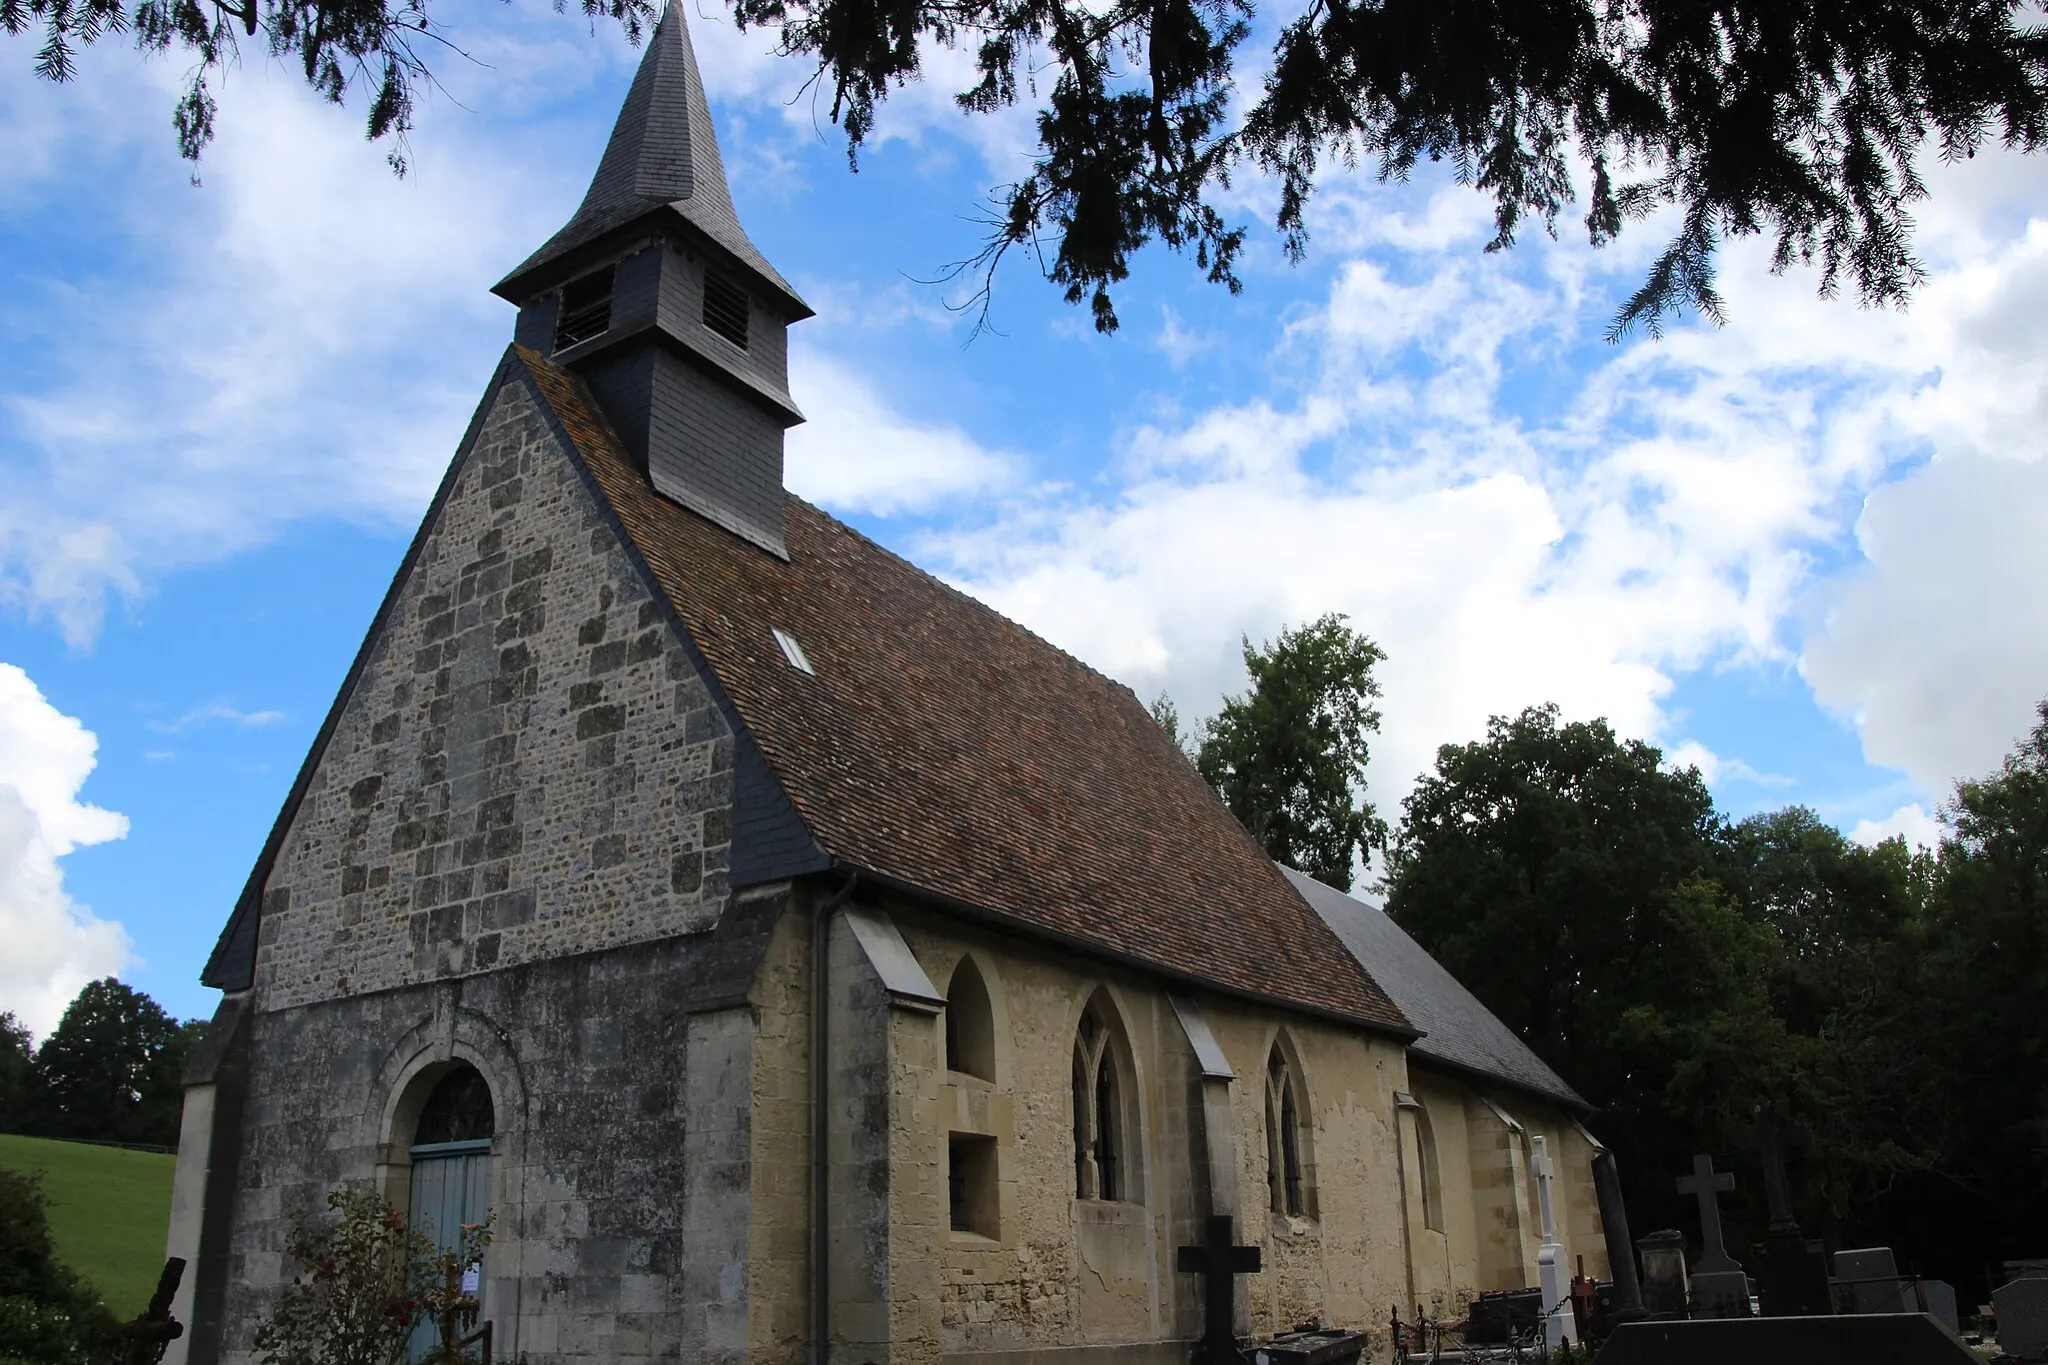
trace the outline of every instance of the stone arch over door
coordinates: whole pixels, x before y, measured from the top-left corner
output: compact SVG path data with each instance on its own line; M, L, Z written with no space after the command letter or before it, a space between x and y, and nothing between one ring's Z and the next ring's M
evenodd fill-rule
M497 1351L509 1354L519 1350L520 1279L513 1271L521 1259L519 1236L525 1213L525 1163L530 1104L524 1071L507 1033L485 1013L459 1004L453 988L442 991L433 1014L422 1018L390 1045L363 1099L361 1113L375 1156L375 1190L394 1208L410 1211L413 1201L413 1141L422 1111L440 1080L461 1066L473 1068L489 1089L493 1111L493 1131L489 1146L488 1203L494 1220L493 1242L482 1289L488 1315L495 1324Z

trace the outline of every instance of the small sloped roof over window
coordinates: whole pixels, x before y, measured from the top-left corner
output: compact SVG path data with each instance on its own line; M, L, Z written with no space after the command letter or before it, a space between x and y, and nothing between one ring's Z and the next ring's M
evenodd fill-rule
M1586 1112L1592 1107L1377 905L1350 895L1291 868L1280 869L1379 984L1423 1036L1410 1045L1411 1054L1520 1088Z
M792 495L784 510L789 560L769 555L657 494L633 466L579 379L524 349L522 359L818 844L837 860L909 889L1186 979L1411 1036L1407 1019L1223 806L1130 691ZM800 640L813 674L798 672L777 642L777 630Z

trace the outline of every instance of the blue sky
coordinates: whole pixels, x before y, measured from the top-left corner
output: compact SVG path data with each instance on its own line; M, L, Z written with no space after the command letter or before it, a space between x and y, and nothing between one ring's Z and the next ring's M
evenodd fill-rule
M1726 253L1731 324L1608 346L1601 333L1662 239L1654 222L1598 253L1562 232L1489 257L1486 204L1434 170L1401 187L1338 177L1315 205L1311 259L1286 266L1270 231L1272 186L1246 176L1234 202L1254 232L1237 298L1170 254L1148 253L1119 301L1124 330L1105 339L1017 259L997 278L992 332L975 340L944 267L974 251L989 188L1019 175L1030 145L1026 118L966 120L949 106L963 63L937 53L931 79L892 100L857 176L798 68L699 5L691 16L742 221L820 314L795 330L791 387L812 420L791 436L790 486L1151 697L1165 689L1194 717L1243 684L1236 641L1341 609L1389 651L1371 795L1390 815L1439 744L1476 737L1490 715L1550 699L1699 764L1730 814L1802 802L1864 839L1897 830L1925 840L1949 783L1997 764L2048 687L2048 473L2040 357L2048 302L2048 169L2000 154L1929 171L1936 195L1918 213L1930 282L1905 314L1816 300L1810 273L1772 279L1754 242ZM89 53L73 87L35 81L26 38L0 47L0 761L0 1003L43 1031L82 981L115 971L186 1016L212 1008L195 977L512 325L487 286L567 218L589 177L637 56L617 32L524 1L481 9L410 140L414 174L397 181L351 111L328 109L254 54L222 91L222 136L191 185L168 124L181 68L116 45Z

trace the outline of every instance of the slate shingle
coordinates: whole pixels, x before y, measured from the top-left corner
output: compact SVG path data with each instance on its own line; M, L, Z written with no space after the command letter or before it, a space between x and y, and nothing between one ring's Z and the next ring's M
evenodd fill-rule
M1130 691L792 495L785 506L788 561L766 553L653 492L578 377L521 347L518 353L814 838L832 857L893 883L1199 982L1409 1036L1408 1019L1215 797ZM772 634L777 627L794 635L816 670L809 676L790 666Z

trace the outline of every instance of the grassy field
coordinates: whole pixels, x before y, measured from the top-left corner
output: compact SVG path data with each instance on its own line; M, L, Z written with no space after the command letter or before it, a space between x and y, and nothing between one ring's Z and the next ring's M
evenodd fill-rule
M0 1167L40 1173L54 1241L61 1259L93 1284L110 1308L124 1321L145 1309L162 1268L170 1210L175 1156L95 1145L0 1135Z

